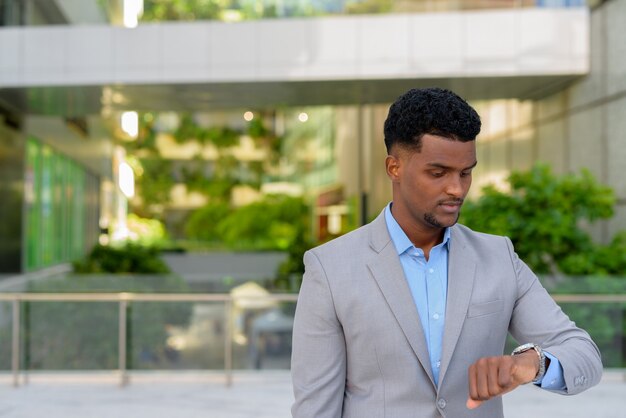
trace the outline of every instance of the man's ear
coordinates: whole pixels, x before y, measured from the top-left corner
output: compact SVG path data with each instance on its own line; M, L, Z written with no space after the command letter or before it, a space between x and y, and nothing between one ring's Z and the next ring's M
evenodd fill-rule
M385 162L386 168L386 172L391 181L395 182L399 180L401 162L399 157L392 155L387 155Z

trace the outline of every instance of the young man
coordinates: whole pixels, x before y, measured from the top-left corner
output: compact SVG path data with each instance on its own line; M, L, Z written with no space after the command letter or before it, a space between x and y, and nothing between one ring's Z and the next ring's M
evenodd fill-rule
M531 381L545 389L564 394L575 394L598 383L603 372L599 351L586 332L576 327L554 302L527 266L516 256L509 238L475 232L457 223L462 203L469 189L476 160L475 139L481 127L479 116L465 101L450 91L434 88L408 91L391 106L385 125L386 172L392 183L393 200L372 223L305 253L306 270L297 305L293 338L292 371L295 400L292 410L293 418L448 417L503 417L501 395ZM506 337L509 332L522 344L512 355L503 355Z

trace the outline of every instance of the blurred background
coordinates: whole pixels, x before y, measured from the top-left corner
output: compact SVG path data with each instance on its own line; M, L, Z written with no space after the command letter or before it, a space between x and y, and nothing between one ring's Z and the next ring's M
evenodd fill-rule
M288 370L294 307L303 271L303 251L354 229L374 218L392 197L384 166L383 125L390 103L411 87L448 87L469 101L482 117L483 128L477 142L479 163L461 221L477 230L510 236L518 251L573 320L588 330L601 348L606 368L626 368L626 75L626 0L0 0L0 374L17 387L39 373L54 371L118 371L123 384L147 371L216 371L232 383L232 370Z

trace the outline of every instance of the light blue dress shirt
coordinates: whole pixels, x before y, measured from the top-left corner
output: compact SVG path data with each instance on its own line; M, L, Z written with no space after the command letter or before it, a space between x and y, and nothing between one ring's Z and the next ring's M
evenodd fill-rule
M416 305L422 327L425 334L433 376L436 384L439 384L439 376L446 308L448 267L448 247L450 239L450 229L446 227L442 242L431 249L428 260L424 256L422 249L415 247L392 215L390 203L385 210L385 220L393 243L398 254L414 301ZM550 359L550 364L543 378L537 385L548 390L566 390L562 367L558 360L550 354L545 352L546 356Z

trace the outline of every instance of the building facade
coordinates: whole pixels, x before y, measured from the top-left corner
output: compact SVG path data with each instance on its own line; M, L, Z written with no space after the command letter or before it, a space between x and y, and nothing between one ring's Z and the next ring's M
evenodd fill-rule
M340 230L336 220L351 217L358 224L374 217L390 198L390 187L384 173L383 125L389 103L408 88L436 85L454 90L471 101L482 116L484 127L477 143L479 164L476 170L474 194L486 183L501 183L511 170L527 169L536 161L549 162L557 174L587 169L617 192L618 204L614 219L591 227L595 238L606 243L615 231L626 228L626 182L620 174L625 165L626 63L622 30L626 23L626 0L596 1L453 2L397 1L384 14L333 14L341 8L329 8L322 17L301 16L297 7L281 12L285 18L252 20L142 23L132 29L119 26L124 2L87 2L34 1L0 1L0 48L2 55L0 62L0 185L5 192L0 211L9 222L1 228L0 272L29 271L77 258L97 242L99 234L118 225L126 200L119 188L120 116L126 112L152 113L164 122L172 112L193 114L196 120L225 120L249 110L262 110L272 130L288 139L283 143L283 172L266 177L269 190L288 183L305 193L316 208L312 224L317 233ZM294 135L304 123L317 126L321 133ZM185 192L175 199L179 209L190 202Z

